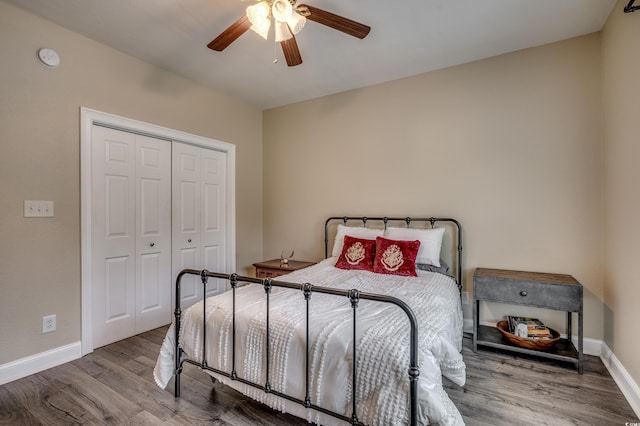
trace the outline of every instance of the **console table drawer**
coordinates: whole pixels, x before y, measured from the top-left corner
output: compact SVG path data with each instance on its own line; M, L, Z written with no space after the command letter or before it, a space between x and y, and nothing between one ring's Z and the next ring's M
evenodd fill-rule
M548 285L547 283L493 279L488 279L484 283L482 278L476 277L478 283L474 286L475 296L478 300L488 300L500 303L524 305L558 310L575 312L579 310L582 298L582 286L570 285Z
M315 262L311 262L294 260L289 260L288 263L282 263L281 259L270 260L252 264L256 269L256 278L276 278L280 276L315 264Z
M577 365L579 374L583 374L583 287L576 279L569 275L481 268L477 268L474 274L473 299L473 317L474 321L473 342L473 350L477 351L477 346L485 346L557 360L571 362ZM531 306L546 309L565 311L567 315L567 338L561 338L551 349L545 351L537 351L517 346L505 339L497 328L484 325L480 325L480 315L481 301L490 302ZM572 341L572 313L577 313L578 319L578 343L577 350Z

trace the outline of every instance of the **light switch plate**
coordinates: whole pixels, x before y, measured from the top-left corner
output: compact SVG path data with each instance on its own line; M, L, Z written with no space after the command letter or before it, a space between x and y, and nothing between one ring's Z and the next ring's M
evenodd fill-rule
M54 201L24 200L24 217L54 217Z

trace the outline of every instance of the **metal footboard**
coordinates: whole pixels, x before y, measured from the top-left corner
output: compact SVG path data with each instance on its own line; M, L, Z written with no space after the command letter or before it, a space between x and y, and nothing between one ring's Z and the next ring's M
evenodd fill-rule
M189 363L269 393L342 420L354 425L364 425L358 419L357 412L356 383L357 373L357 356L356 333L358 304L360 300L369 300L393 304L405 311L410 323L410 363L408 371L408 378L410 385L410 425L417 425L417 386L419 374L418 359L418 329L415 315L408 305L400 299L388 296L350 290L345 290L316 286L309 283L301 284L271 279L261 279L233 274L223 274L203 270L185 269L179 273L176 281L175 338L175 397L180 397L180 375L184 362ZM352 411L351 417L346 416L313 404L310 397L309 370L310 352L309 331L310 303L313 292L345 297L350 300L353 314L353 326ZM231 373L207 366L206 355L206 327L203 323L202 362L197 362L186 358L179 344L180 327L182 311L180 306L182 277L187 274L200 275L205 295L207 282L209 277L229 280L233 294L232 331L232 366ZM273 389L270 383L270 367L269 363L270 339L269 329L270 313L269 301L272 287L279 287L300 290L306 303L306 322L305 395L304 400L288 395ZM236 352L236 289L239 282L262 285L265 291L266 303L266 363L266 382L262 384L252 382L238 376L235 368ZM204 318L206 318L206 303L203 302Z

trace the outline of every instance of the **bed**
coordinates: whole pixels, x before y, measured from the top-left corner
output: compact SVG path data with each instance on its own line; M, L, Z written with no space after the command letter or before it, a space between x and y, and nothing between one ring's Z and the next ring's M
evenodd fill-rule
M461 386L465 383L465 367L462 357L462 318L460 291L462 279L461 228L457 220L446 218L410 219L351 217L331 217L325 223L325 259L314 266L290 273L275 280L193 270L181 271L176 284L176 300L180 300L180 278L186 274L200 275L204 287L210 278L230 280L231 290L196 304L183 311L176 306L176 317L165 338L154 371L155 382L163 389L174 376L175 396L180 394L180 373L185 362L197 365L217 380L270 407L322 425L364 424L369 425L437 424L448 425L463 424L460 414L442 387L442 376ZM440 257L445 226L434 227L439 223L453 226L451 271ZM329 237L332 232L334 244L329 254ZM390 225L401 221L401 228ZM416 224L425 224L427 228L417 228ZM354 220L361 226L351 226Z

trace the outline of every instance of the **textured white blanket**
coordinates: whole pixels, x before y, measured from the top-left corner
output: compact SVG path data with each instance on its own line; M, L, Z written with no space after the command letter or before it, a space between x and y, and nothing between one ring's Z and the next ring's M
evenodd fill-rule
M334 267L335 258L330 258L312 267L289 274L278 279L297 283L309 282L315 285L389 295L402 299L412 308L418 320L420 373L418 387L420 424L438 423L444 425L463 424L460 414L442 387L442 374L462 387L465 380L465 366L460 352L462 341L462 315L458 290L452 278L438 274L419 271L420 277L404 277L377 274L365 271L346 271ZM404 311L392 304L361 300L357 312L357 415L359 420L370 425L408 424L409 388L408 374L409 360L409 322ZM310 338L310 395L312 403L351 417L352 323L352 309L348 298L313 293L311 297ZM300 290L273 288L270 304L270 383L273 389L304 400L305 354L305 300ZM237 289L236 312L236 369L238 376L263 385L267 379L264 364L265 351L266 300L262 286L252 284ZM231 372L231 291L207 300L207 343L206 354L208 365L226 371ZM343 422L243 384L215 375L222 382L271 407L324 425L339 424ZM202 304L198 303L183 313L180 337L180 345L189 358L199 362L202 357ZM173 324L163 344L154 372L157 384L164 389L173 373Z

